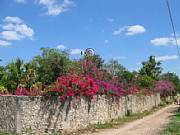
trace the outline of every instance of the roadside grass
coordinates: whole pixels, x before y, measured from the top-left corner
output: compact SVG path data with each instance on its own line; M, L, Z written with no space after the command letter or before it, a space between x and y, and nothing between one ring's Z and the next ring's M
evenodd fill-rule
M180 107L179 109L172 118L172 120L169 125L161 134L162 135L180 135Z

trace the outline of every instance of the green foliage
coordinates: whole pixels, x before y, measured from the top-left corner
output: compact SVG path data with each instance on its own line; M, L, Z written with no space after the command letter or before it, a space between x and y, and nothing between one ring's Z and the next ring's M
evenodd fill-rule
M123 82L127 83L131 83L135 78L136 74L133 72L132 72L125 70L126 71L121 71L117 73L117 76L121 79L122 79Z
M109 62L104 65L104 67L111 75L115 76L118 75L116 76L121 76L121 72L122 74L125 70L126 72L126 68L120 64L119 64L117 60L110 60Z
M58 77L63 75L67 73L70 65L70 61L68 57L67 53L63 52L60 52L60 51L56 49L42 48L41 51L42 51L42 55L36 56L31 63L34 67L34 69L37 73L38 77L38 81L41 82L42 82L43 86L45 84L50 84L56 80L57 78Z
M0 84L0 94L4 94L8 93L6 88Z
M18 58L19 59L17 59L14 61L10 63L5 67L2 78L1 79L1 84L8 89L9 92L14 93L14 92L19 84L21 80L21 79L25 77L25 70L23 61Z
M85 55L83 59L84 60L89 60L93 62L95 64L93 65L97 65L95 66L99 69L103 67L104 60L99 56L101 55L96 54L92 56Z
M2 78L4 73L4 67L0 66L0 82Z
M178 112L180 111L176 112L172 119L171 124L170 122L169 127L162 132L162 135L180 135L180 123L179 125L180 121L180 112Z
M161 62L156 62L155 57L154 56L150 56L148 61L144 62L142 62L143 67L140 69L139 73L142 75L148 76L152 78L153 79L158 80L162 71L161 64Z
M153 87L154 83L154 80L149 76L143 75L139 75L141 76L138 76L137 80L135 82L137 86L145 88L149 88Z

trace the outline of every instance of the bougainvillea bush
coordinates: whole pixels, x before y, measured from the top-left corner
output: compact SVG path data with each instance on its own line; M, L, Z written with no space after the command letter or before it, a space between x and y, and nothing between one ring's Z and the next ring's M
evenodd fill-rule
M94 94L95 96L99 90L99 87L93 78L87 75L82 75L84 74L78 75L69 75L71 74L63 76L62 76L58 78L56 82L54 83L52 87L48 89L46 95L48 94L51 95L58 96L61 100L62 101L66 100L69 97L79 97L83 96L89 98L93 98Z
M155 90L160 93L162 97L165 97L169 95L172 95L174 88L174 87L173 83L167 80L160 80L156 82L155 86Z

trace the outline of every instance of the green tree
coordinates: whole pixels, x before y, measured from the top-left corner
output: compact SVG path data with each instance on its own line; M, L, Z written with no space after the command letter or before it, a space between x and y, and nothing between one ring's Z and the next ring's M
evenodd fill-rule
M117 76L121 76L121 74L123 74L125 70L126 72L126 68L120 64L119 64L117 60L111 60L107 62L104 66L104 67L111 75L115 76L119 75Z
M3 86L7 88L9 92L14 93L22 78L26 77L25 76L24 62L18 58L19 59L17 59L14 61L8 64L4 69L3 75L1 79L1 84L3 84Z
M154 80L149 76L144 75L140 75L140 77L139 75L135 81L136 85L143 88L153 88L154 86L154 84L155 80Z
M67 73L69 69L69 63L71 62L68 57L68 54L66 52L62 52L56 49L42 48L41 47L42 55L39 55L34 58L31 63L32 66L37 73L39 83L40 82L42 82L43 85L47 84L51 84L53 82L57 79L57 77L61 76Z
M143 75L151 77L153 79L158 80L162 71L161 64L162 63L158 61L158 63L156 60L154 56L150 56L148 61L142 62L143 67L141 68L139 72L141 76L142 75Z
M4 72L4 67L2 66L0 66L0 82L1 82Z
M136 76L135 72L131 72L127 70L124 70L126 71L118 72L117 76L124 82L126 83L130 83L134 81Z

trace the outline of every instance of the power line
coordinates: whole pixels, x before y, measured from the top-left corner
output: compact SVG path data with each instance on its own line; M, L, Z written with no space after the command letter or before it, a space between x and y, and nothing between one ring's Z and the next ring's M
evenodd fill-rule
M169 2L169 0L166 0L166 2L168 10L171 23L173 31L173 35L174 35L175 42L177 49L179 57L180 60L180 52L178 44L177 36L176 33L173 19L171 10Z

